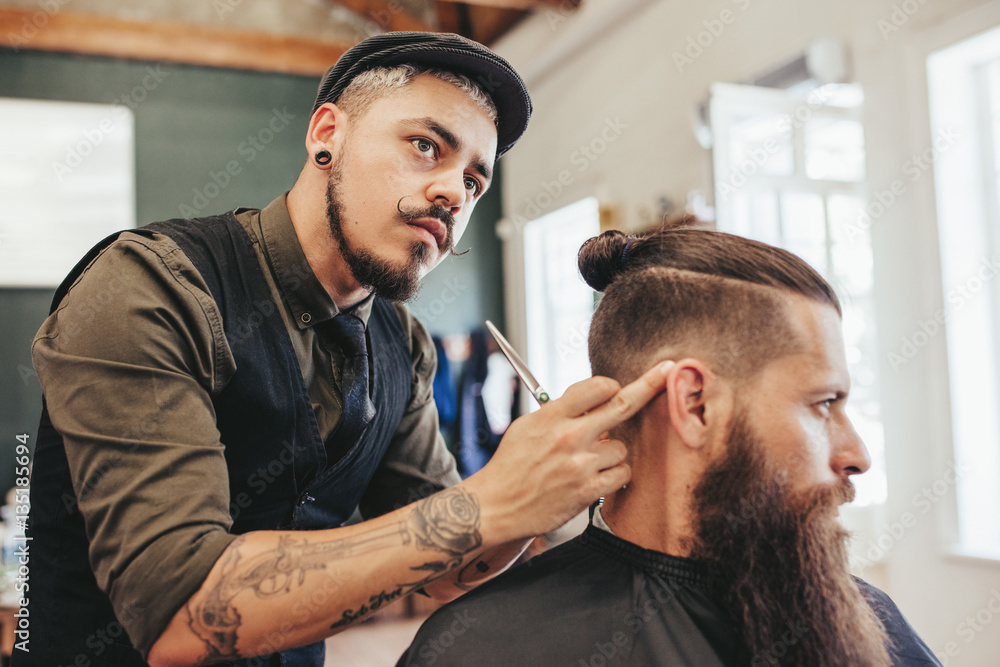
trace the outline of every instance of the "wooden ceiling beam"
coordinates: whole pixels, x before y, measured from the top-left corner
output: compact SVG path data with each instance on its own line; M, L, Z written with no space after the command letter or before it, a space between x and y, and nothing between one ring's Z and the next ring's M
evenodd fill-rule
M405 31L438 32L437 28L426 23L411 14L403 8L394 0L331 0L331 1L373 21L384 31Z
M437 0L435 4L437 19L442 31L461 34L461 26L462 20L461 11L466 6L453 2L444 2Z
M128 21L110 17L64 11L56 13L0 8L0 45L18 50L40 50L144 60L173 62L216 67L321 76L352 44L332 43L260 32L240 31L158 21L154 23Z
M469 21L475 32L475 39L486 45L490 45L532 13L523 10L495 8L478 5L471 5L466 7L469 14ZM441 4L449 4L446 0Z

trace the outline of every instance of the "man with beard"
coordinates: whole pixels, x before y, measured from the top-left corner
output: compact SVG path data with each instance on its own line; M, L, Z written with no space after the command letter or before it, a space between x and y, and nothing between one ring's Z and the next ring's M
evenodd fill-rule
M633 238L612 230L590 240L579 252L583 278L604 295L590 324L589 349L593 372L625 382L640 375L645 365L671 360L664 392L610 434L626 442L633 471L630 483L604 498L583 535L528 562L439 610L423 626L398 665L639 665L848 667L940 664L885 594L848 573L847 532L837 523L837 506L854 499L850 477L869 469L869 456L844 411L849 388L838 300L830 286L800 258L780 249L733 235L680 225Z
M348 51L322 80L306 135L308 158L292 190L261 210L247 209L199 220L169 220L107 238L84 259L57 292L52 313L35 339L33 355L45 398L31 484L30 652L15 651L14 665L116 665L228 664L322 666L323 638L418 589L446 600L498 573L517 557L531 537L557 527L630 477L624 444L600 438L663 389L662 368L625 388L606 378L579 383L543 413L513 423L493 460L480 473L461 483L440 434L431 392L435 363L431 337L399 302L413 295L422 277L451 252L491 179L493 164L521 136L531 112L522 80L507 63L481 45L454 35L391 32L365 41ZM346 526L356 507L367 520Z

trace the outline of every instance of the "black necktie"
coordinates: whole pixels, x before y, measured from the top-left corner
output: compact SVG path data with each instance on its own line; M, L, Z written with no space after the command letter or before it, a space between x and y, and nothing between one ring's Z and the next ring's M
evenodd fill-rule
M340 379L343 398L343 414L328 443L331 459L338 459L356 444L360 436L375 414L375 408L370 399L369 392L369 362L365 334L365 326L358 318L350 314L340 314L329 321L325 327L334 343L341 349L343 356Z

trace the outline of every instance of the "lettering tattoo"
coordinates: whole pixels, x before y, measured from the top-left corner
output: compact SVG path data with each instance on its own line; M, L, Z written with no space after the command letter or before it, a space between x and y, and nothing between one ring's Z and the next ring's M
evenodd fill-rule
M333 629L351 624L365 615L378 609L385 604L403 596L403 587L398 587L390 592L382 591L370 597L368 603L362 605L356 611L348 609L343 612L342 618L330 626Z
M366 553L413 544L419 551L433 551L441 556L409 569L421 576L370 596L368 602L355 609L346 609L330 629L347 625L433 581L460 566L465 556L481 546L480 509L475 497L459 488L450 488L418 502L408 518L392 525L365 531L349 538L318 541L310 538L310 532L280 536L275 550L248 556L244 547L246 536L239 536L223 555L218 579L204 595L186 605L191 631L204 642L207 654L200 664L243 658L237 646L241 620L236 601L239 595L249 592L259 598L271 598L289 594L303 586L309 571L328 569L335 561L358 556Z

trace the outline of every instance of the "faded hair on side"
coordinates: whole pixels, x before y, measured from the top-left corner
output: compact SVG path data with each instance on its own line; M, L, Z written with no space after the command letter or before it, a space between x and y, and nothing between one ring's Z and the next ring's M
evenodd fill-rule
M410 64L404 64L388 67L379 67L368 70L358 75L350 82L336 102L338 106L351 115L362 117L375 101L389 93L404 87L420 74L428 74L456 87L472 99L487 115L496 126L498 116L497 110L492 98L467 76L446 70L435 68L428 68Z
M731 234L683 225L632 236L610 230L585 242L578 255L580 274L593 289L605 292L590 325L589 354L593 373L613 378L624 384L636 378L667 348L677 358L688 356L704 359L718 375L739 382L749 379L771 361L798 350L800 344L787 311L791 295L799 295L842 311L833 288L806 262L789 251Z

